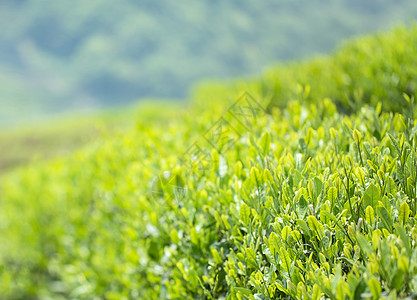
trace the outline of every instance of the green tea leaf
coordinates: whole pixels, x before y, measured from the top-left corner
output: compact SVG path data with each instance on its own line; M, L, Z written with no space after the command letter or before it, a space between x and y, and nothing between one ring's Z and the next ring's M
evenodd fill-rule
M299 200L298 207L298 214L300 218L304 218L308 210L308 203L305 199L303 195L302 194Z
M269 132L265 132L262 136L260 141L260 145L264 155L267 155L269 153L270 149L271 138Z
M360 167L357 167L355 170L355 174L360 183L360 184L364 185L365 183L365 174L364 170Z
M287 241L290 233L291 232L291 228L289 226L285 226L282 230L281 232L281 236L284 241Z
M391 284L390 284L393 288L397 290L401 290L402 287L404 282L404 272L401 271L403 270L397 269L392 277L391 282Z
M313 289L312 300L319 300L321 297L321 292L320 287L316 284L314 284Z
M300 227L304 234L308 235L309 237L310 233L310 230L307 224L304 220L300 219L295 220Z
M284 247L281 247L280 249L280 253L281 265L284 270L288 273L290 273L291 267L291 259L287 251Z
M368 224L372 225L374 221L375 217L374 219L374 210L371 206L367 206L365 210L365 219L368 223Z
M309 128L306 135L305 141L307 145L310 145L313 137L313 129L311 128Z
M402 241L405 248L406 248L408 256L411 256L412 252L412 250L410 244L409 238L404 228L405 227L400 226L399 224L395 224L395 229L397 234L398 234Z
M368 286L374 298L375 299L379 299L379 297L381 293L381 288L380 284L377 279L373 276L368 280Z
M356 143L360 143L360 142L362 138L362 134L356 129L354 129L353 132L353 137Z
M377 209L377 214L381 219L382 223L383 223L385 228L390 232L392 231L393 223L393 222L386 209L382 206L378 206Z
M266 246L268 245L264 244L262 246L262 252L266 257L269 263L271 264L275 264L275 258L271 252L271 249ZM269 246L272 248L274 247ZM269 245L269 242L268 243Z
M335 187L330 187L327 194L328 198L332 205L334 204L337 198L337 188Z
M250 221L250 216L251 212L249 207L248 207L246 203L242 203L242 205L240 207L240 219L245 226L249 225Z
M366 284L364 280L362 278L355 286L354 294L353 299L358 300L363 299L362 294L366 289ZM351 288L352 290L352 285Z
M216 249L212 248L211 251L213 257L217 265L218 264L222 264L223 261L218 252Z
M255 251L251 248L246 248L245 252L246 256L246 261L249 267L252 268L257 268L256 255Z
M263 174L264 180L264 181L270 184L273 184L274 182L274 180L269 169L265 169L264 172L264 176Z
M357 241L359 246L363 252L367 254L368 256L372 254L372 248L369 242L362 234L358 233L357 232L356 237Z
M254 167L252 167L250 171L250 177L251 181L254 186L257 186L261 184L261 179L260 174L258 169Z
M400 206L399 212L399 216L398 216L400 224L403 225L407 222L408 219L410 214L410 210L409 205L405 202L403 202Z
M388 134L392 144L398 155L401 155L402 152L400 147L395 137L393 136L389 133Z
M268 242L269 240L269 248L273 256L274 256L278 253L280 248L282 244L279 239L275 232L272 232L269 237Z
M211 153L212 160L212 164L214 171L218 171L219 170L219 166L220 160L218 151L215 149L213 149Z
M258 294L254 294L254 296L255 300L268 300L270 299L265 296L261 294L257 293Z
M314 189L315 197L318 197L320 194L322 190L323 186L323 184L321 180L317 177L315 177L313 183L314 181Z
M375 172L377 172L378 168L371 160L367 160L367 162L370 168Z
M241 287L235 287L233 288L235 292L239 293L246 296L252 295L252 291L250 289Z
M316 233L318 238L321 239L323 235L324 229L323 225L317 220L315 216L308 216L307 219L308 225L313 232Z
M374 185L376 184L371 183L365 191L365 192L363 196L363 206L365 207L370 206L374 209L380 199L379 193L379 189Z

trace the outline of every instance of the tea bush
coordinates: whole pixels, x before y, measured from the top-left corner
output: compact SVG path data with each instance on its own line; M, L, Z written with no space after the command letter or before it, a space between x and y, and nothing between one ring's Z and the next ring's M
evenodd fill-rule
M155 122L139 121L130 131L103 139L68 158L41 166L29 167L4 178L1 186L0 235L0 296L5 299L320 299L381 299L414 298L417 293L417 204L417 162L414 94L387 86L371 83L359 76L354 87L371 93L369 98L357 98L359 105L343 108L346 102L330 97L332 92L349 93L349 87L323 83L311 73L313 62L305 64L310 86L295 75L294 86L300 84L301 90L283 105L281 100L264 96L265 84L274 85L274 80L250 83L246 93L232 100L191 102L189 111L178 110L177 116ZM330 66L317 64L317 74L333 68L335 77L347 66L335 64L343 54L354 61L357 47L371 48L369 52L392 51L399 45L388 43L379 51L379 39L396 41L402 37L398 32L410 37L409 42L416 41L416 29L398 29L391 34L354 42L327 60L335 62ZM369 64L356 64L355 74L363 74L369 65L374 65L375 70L394 67L395 60L383 60L378 56ZM414 56L404 56L404 64L414 64ZM401 105L395 101L402 91ZM287 75L299 68L289 67Z
M314 103L319 99L327 97L332 99L340 111L351 113L356 111L365 104L376 106L378 102L383 103L384 110L400 112L402 107L406 105L403 95L404 93L411 97L417 93L417 60L413 58L417 56L417 26L415 22L410 28L398 27L388 34L381 34L352 41L344 45L330 57L318 58L310 62L295 63L289 68L276 68L266 73L265 78L259 82L264 95L272 98L271 105L275 106L284 104L282 100L297 96L311 90L307 100Z

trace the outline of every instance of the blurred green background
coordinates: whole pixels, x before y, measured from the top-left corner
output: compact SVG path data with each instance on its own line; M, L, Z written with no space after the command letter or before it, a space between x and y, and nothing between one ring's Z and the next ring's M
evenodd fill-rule
M265 67L276 61L292 60L330 51L341 39L355 35L386 29L397 23L408 23L417 16L417 2L412 0L274 0L256 1L252 0L224 1L207 0L191 1L144 0L140 1L81 0L63 1L29 0L1 0L0 8L0 126L10 126L42 120L49 116L65 112L90 111L108 107L121 106L142 98L166 98L175 99L186 98L189 87L197 81L210 78L219 79L259 74Z

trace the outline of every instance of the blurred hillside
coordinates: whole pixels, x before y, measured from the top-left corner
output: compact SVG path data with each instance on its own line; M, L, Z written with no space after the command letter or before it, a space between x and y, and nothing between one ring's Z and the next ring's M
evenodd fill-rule
M58 112L121 105L143 97L179 98L186 96L188 87L196 81L206 78L223 78L260 73L262 69L273 61L294 59L329 51L340 39L353 35L385 29L398 22L407 23L417 16L417 2L410 0L344 0L336 1L324 0L310 1L306 0L256 1L251 0L229 1L206 0L202 1L128 1L92 0L86 1L0 0L0 125L9 125Z

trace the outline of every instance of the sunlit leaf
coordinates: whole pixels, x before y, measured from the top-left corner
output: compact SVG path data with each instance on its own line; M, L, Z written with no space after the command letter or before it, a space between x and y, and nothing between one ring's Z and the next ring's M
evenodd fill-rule
M400 224L404 225L407 221L409 217L410 213L410 209L407 203L405 202L403 202L400 206L399 212L399 216L398 216Z
M379 190L372 182L365 191L364 195L363 196L363 206L366 207L371 206L369 207L375 208L377 204L380 199L379 192Z

